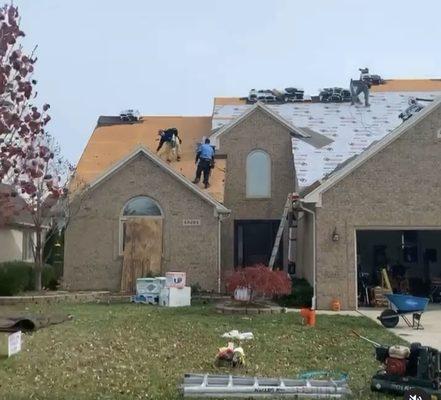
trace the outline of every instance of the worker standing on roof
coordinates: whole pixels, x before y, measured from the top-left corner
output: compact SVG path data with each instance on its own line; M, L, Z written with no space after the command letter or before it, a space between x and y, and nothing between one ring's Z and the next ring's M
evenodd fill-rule
M178 161L180 161L181 153L181 140L178 134L178 130L175 128L169 128L165 130L161 129L158 132L160 142L156 151L161 158L165 154L167 162L172 162L171 158L174 157Z
M214 147L210 145L210 139L205 139L205 143L200 146L196 154L196 158L195 163L197 164L196 175L195 179L192 183L198 184L200 181L201 175L203 172L203 181L205 188L209 188L209 179L210 171L214 166Z

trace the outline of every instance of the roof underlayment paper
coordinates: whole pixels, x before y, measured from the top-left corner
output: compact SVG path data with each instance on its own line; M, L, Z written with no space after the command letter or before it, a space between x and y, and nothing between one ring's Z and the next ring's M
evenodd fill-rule
M410 97L432 99L441 95L441 91L407 92L370 92L370 108L363 105L352 106L348 103L301 103L271 104L267 106L293 125L301 128L306 127L333 140L330 144L320 148L316 148L297 138L292 138L294 160L299 186L306 187L330 173L340 164L350 158L359 154L376 141L381 139L402 123L398 115L408 107L408 101ZM212 128L215 129L231 122L252 106L245 104L216 104L213 113ZM431 104L427 102L420 102L425 105Z

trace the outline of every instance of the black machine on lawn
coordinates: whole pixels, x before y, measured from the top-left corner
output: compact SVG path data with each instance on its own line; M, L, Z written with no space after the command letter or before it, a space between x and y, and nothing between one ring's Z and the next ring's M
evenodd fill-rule
M385 346L375 342L354 332L357 336L370 343L374 346L375 350L376 359L382 363L382 368L372 377L371 384L371 390L375 391L402 395L407 391L411 389L418 389L423 391L429 396L436 399L441 400L441 353L436 349L416 343L412 343L410 347L402 346Z

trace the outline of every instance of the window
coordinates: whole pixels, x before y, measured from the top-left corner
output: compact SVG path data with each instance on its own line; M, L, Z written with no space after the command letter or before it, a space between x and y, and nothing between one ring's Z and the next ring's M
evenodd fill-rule
M269 154L261 150L254 150L248 156L246 162L246 198L267 198L271 197L271 160Z
M119 227L119 254L122 255L124 251L125 235L125 222L130 219L135 218L163 218L162 212L157 202L154 200L146 196L139 196L133 198L126 203L122 210L120 218Z
M24 230L22 234L23 239L22 250L22 257L23 261L32 261L34 258L34 242L33 237L34 235L32 231L28 230Z
M123 216L161 216L162 214L160 209L157 203L149 197L140 196L132 199L127 203L123 209Z

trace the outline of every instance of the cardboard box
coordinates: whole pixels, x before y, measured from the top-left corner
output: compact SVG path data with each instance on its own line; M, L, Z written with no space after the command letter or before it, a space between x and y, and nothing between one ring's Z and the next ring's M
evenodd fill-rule
M171 287L180 288L184 288L186 285L186 273L184 272L166 272L166 287L171 288Z
M169 307L176 307L191 306L191 287L177 288L173 287L167 288L167 287L162 289L159 298L159 305Z

